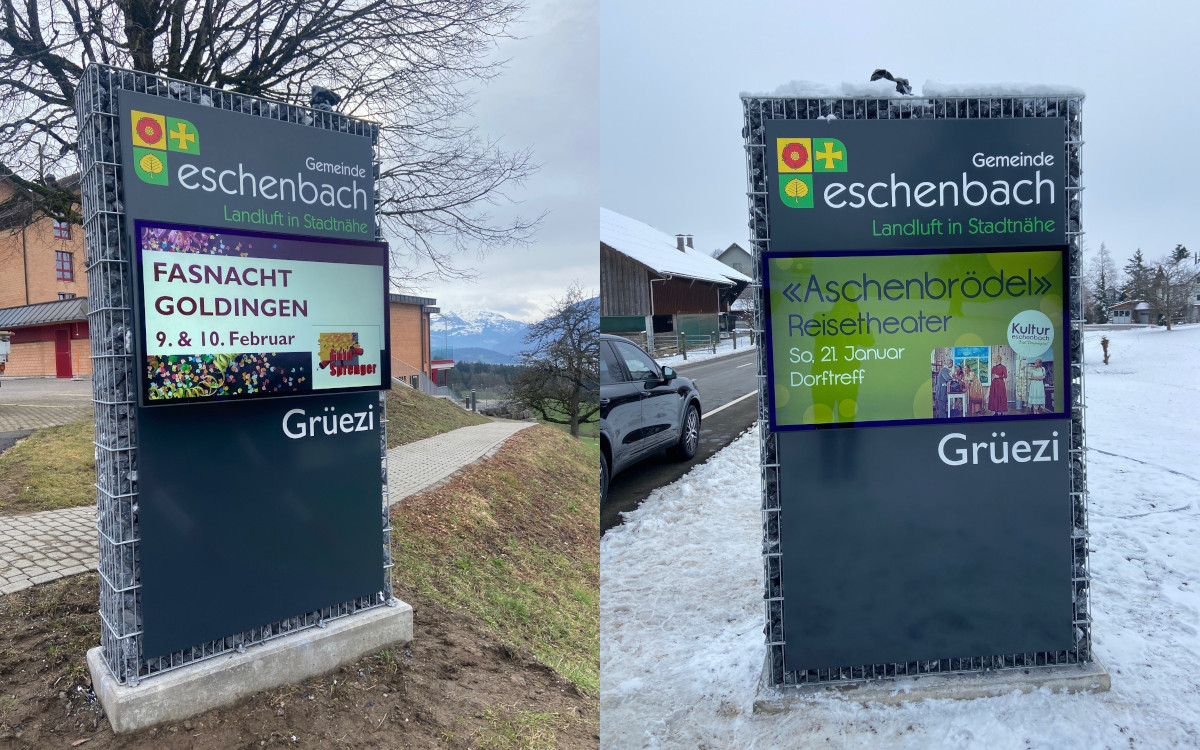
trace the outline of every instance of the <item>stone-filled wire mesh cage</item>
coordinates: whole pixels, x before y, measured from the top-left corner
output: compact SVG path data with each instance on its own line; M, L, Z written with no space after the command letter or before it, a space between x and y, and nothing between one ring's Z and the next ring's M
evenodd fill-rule
M133 223L125 216L118 97L125 90L304 126L372 138L377 175L379 125L330 111L293 105L150 74L92 64L85 70L77 95L81 195L86 241L93 384L100 589L101 645L106 663L119 683L136 685L141 679L309 628L368 609L396 603L392 596L385 397L380 391L381 540L385 590L375 595L354 599L271 623L159 657L146 658L143 652L139 542L138 438L135 415L139 384L134 356ZM375 238L382 240L377 197ZM188 595L182 581L179 596Z
M748 169L749 231L755 259L754 328L758 337L767 335L760 257L770 250L768 183L765 123L770 120L860 119L864 120L1066 118L1065 142L1069 297L1070 414L1071 422L1069 456L1072 511L1072 585L1074 647L1067 651L962 656L902 663L870 664L811 670L783 661L787 630L782 609L787 586L782 576L781 509L776 435L770 428L766 389L768 366L765 346L758 349L760 459L762 486L765 628L768 651L768 682L777 686L848 682L901 676L977 672L1089 663L1093 660L1090 617L1084 421L1081 193L1082 189L1082 96L990 96L885 98L869 97L812 97L743 95L744 137Z

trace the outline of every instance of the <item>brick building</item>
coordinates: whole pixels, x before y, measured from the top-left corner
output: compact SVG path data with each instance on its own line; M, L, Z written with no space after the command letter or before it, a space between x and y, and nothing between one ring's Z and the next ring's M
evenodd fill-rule
M27 214L20 202L8 204L8 210L0 215L0 329L13 331L12 348L5 376L41 376L78 377L91 375L90 346L87 319L87 286L84 266L86 251L81 227L46 217L27 224ZM17 189L10 181L0 181L0 205L13 198Z
M389 294L391 360L392 377L409 381L419 373L434 379L434 370L440 366L430 344L430 315L440 311L436 304L436 299L399 294Z

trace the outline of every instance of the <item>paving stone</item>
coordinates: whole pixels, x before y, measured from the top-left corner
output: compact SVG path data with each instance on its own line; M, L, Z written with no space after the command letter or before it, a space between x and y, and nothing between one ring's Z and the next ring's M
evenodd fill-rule
M527 422L495 421L488 424L463 428L392 449L388 453L389 502L393 504L436 485L447 479L463 467L494 453L505 440L533 424Z

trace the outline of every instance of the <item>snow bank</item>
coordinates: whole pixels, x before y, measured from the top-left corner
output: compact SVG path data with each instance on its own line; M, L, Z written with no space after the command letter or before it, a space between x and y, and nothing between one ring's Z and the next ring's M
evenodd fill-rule
M1013 96L1058 97L1085 96L1084 90L1077 87L1054 84L1015 83L945 83L930 79L923 84L920 95L906 95L898 93L894 82L886 79L882 79L872 82L844 82L837 84L827 84L801 80L786 82L770 92L741 92L742 98L883 98L916 99L931 97L1008 97Z
M946 83L930 79L925 81L922 87L922 96L929 97L1080 97L1085 96L1085 91L1078 87L1056 84L1012 83L964 83L958 84Z
M848 98L859 97L882 98L911 98L911 95L898 94L895 82L886 78L871 82L844 82L837 84L830 84L801 80L790 81L779 86L772 92L742 92L741 96L747 98Z
M601 736L604 747L692 748L696 747L999 748L1192 748L1200 746L1200 473L1196 459L1200 449L1200 326L1182 326L1171 332L1157 328L1085 334L1094 651L1112 674L1112 692L1093 695L1055 695L1047 691L971 701L941 701L865 707L824 696L789 714L753 716L752 706L764 655L757 436L750 432L674 484L658 490L602 540ZM1109 336L1112 365L1102 365L1100 335Z
M655 358L659 364L673 367L731 355L755 349L755 345L751 345L749 335L743 335L738 336L737 349L733 349L733 342L727 339L720 342L716 348L716 353L710 348L702 348L690 350L685 361L681 354Z

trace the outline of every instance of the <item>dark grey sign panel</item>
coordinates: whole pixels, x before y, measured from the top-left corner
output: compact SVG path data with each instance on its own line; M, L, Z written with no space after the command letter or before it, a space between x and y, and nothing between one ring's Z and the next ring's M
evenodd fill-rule
M782 558L787 670L804 670L1000 654L1061 651L1072 648L1071 539L1072 522L1067 449L1070 419L1049 421L905 426L776 433L780 457L781 537L788 542Z
M369 392L311 397L292 397L263 402L226 402L161 409L139 409L140 454L139 467L143 636L144 657L152 658L384 590L378 394Z
M322 129L153 96L122 91L119 95L125 198L132 217L200 226L258 230L300 235L370 240L375 238L372 140L368 137Z
M773 251L812 250L922 249L988 246L1021 246L1062 244L1066 238L1065 149L1065 120L1059 117L1021 119L923 120L770 120L765 123L770 233Z
M385 591L382 523L381 424L376 392L281 397L268 401L198 403L138 409L139 518L143 657L151 658ZM127 233L146 220L163 230L158 248L178 255L189 274L207 263L265 267L283 262L284 239L250 232L370 241L375 239L372 138L121 90L119 110ZM339 293L364 295L385 310L387 275L376 264L370 285L345 283L335 275L310 280L303 295L281 287L299 278L288 266L274 276L294 312L297 331L267 330L278 321L245 311L194 331L157 330L156 350L140 336L135 344L136 363L159 357L158 375L176 386L220 358L221 382L258 393L284 370L298 383L315 389L335 370L361 376L363 370L331 343L323 347L320 336L360 339L373 331L372 345L360 347L387 361L386 331L373 321L309 318L307 306L328 281ZM307 362L263 361L261 355L285 357L290 350L282 341L307 337L302 353ZM179 350L197 336L211 340L208 352ZM145 331L145 310L134 304L136 326ZM211 392L219 386L215 375L200 378ZM223 299L247 291L235 282ZM346 247L336 259L352 260L353 248ZM250 292L261 291L258 275Z

